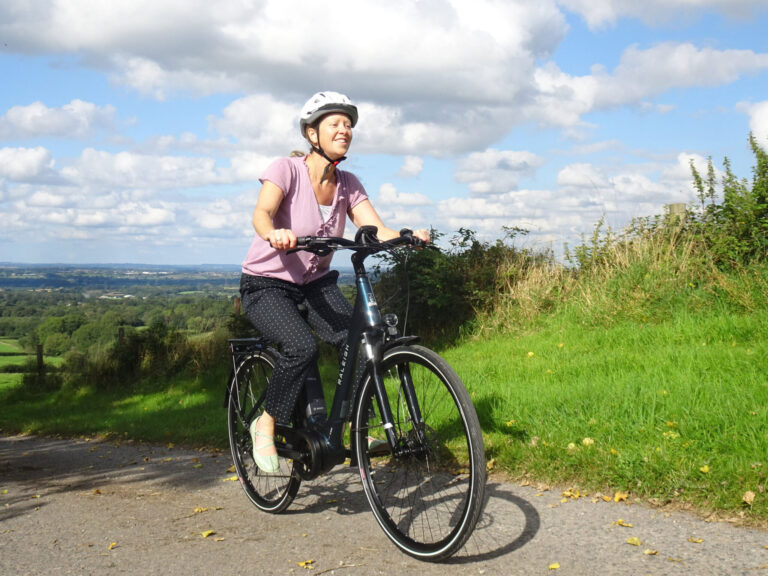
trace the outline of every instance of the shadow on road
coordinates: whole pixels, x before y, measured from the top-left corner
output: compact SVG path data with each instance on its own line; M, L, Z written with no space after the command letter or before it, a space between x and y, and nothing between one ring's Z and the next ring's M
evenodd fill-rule
M193 491L219 485L236 477L228 451L193 450L123 442L81 439L77 440L22 436L0 437L0 489L15 483L17 487L1 497L5 507L0 509L0 521L45 507L48 497L67 492L81 492L90 493L107 490L129 490L137 493L148 493L161 487ZM532 540L540 530L540 515L531 503L513 492L513 486L508 484L488 483L484 511L469 542L449 563L462 564L495 559L520 549ZM303 483L296 498L284 515L315 515L331 512L347 516L371 512L355 469L340 467L313 481Z
M541 523L540 515L534 506L527 500L513 493L510 485L489 483L486 488L486 501L484 511L471 538L460 553L448 561L449 564L465 564L492 560L518 550L533 540L539 531Z

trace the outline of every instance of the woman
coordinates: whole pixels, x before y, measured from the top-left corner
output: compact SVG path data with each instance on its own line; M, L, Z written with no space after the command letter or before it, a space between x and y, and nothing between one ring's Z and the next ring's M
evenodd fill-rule
M348 215L355 226L371 225L378 227L378 238L385 240L399 236L399 232L385 226L371 204L362 185L353 174L337 169L338 164L345 159L353 137L352 130L358 120L358 110L347 97L335 92L320 92L311 97L300 112L300 130L312 149L309 154L279 159L269 166L260 180L262 185L252 219L256 234L242 266L241 291L243 310L254 326L268 339L281 347L281 357L275 368L266 394L265 411L250 426L254 442L254 459L261 470L270 473L277 471L278 463L274 440L275 422L290 423L296 401L307 377L315 371L318 348L313 333L340 349L345 341L352 308L337 286L338 272L328 270L332 255L322 257L303 251L287 254L296 244L298 236L342 236ZM324 401L320 389L310 401L324 409ZM430 240L427 230L417 230L413 235L425 241ZM298 311L297 304L306 304L306 318Z

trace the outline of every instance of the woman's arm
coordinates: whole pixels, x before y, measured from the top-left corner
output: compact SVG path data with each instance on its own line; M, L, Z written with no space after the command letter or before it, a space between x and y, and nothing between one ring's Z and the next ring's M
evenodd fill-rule
M399 232L385 226L378 214L369 200L363 200L354 206L349 213L351 219L354 225L358 228L365 226L376 226L378 230L377 235L380 240L388 240L394 238L399 237Z
M275 249L288 249L296 247L296 237L291 229L275 229L273 219L279 208L284 196L283 192L277 185L270 181L265 181L262 186L253 215L252 222L256 233L263 239L269 242Z
M358 228L365 225L377 226L378 230L377 235L380 240L389 240L400 236L400 232L386 227L369 200L363 200L354 206L349 213L351 219L354 225ZM430 242L429 232L424 229L414 231L414 236L425 242Z

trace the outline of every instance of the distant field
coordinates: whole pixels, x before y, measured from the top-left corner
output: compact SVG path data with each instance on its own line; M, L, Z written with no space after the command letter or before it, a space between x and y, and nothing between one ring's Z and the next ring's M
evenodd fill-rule
M23 352L19 346L17 341L9 339L2 339L0 342L0 354L7 353L18 353Z
M19 346L16 340L8 339L2 339L0 342L0 370L2 370L8 366L22 366L27 362L28 356L23 354L23 350Z

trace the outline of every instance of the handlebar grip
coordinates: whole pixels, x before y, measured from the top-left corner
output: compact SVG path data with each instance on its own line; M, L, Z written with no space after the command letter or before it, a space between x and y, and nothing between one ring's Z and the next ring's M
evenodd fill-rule
M300 236L302 237L297 237L297 246L307 246L311 241L312 237L310 236Z
M407 239L409 244L414 247L419 248L429 245L424 241L419 238L414 236L412 230L407 228L400 229L400 237Z

